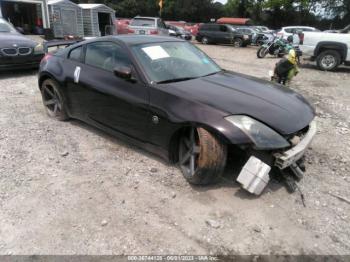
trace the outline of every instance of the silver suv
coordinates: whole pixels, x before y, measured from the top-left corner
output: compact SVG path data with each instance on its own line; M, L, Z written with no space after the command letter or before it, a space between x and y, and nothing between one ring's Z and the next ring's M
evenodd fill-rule
M137 16L131 20L129 27L130 31L136 34L147 35L161 35L168 36L169 34L168 30L165 24L161 18L153 17L143 17Z

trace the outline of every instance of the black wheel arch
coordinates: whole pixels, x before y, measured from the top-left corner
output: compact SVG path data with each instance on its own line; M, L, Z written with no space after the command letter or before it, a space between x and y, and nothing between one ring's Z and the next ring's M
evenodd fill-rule
M217 127L203 123L197 122L186 122L181 125L178 129L174 131L169 141L168 150L169 159L171 163L177 163L178 159L179 141L185 130L192 127L202 128L208 131L215 136L226 145L240 145L250 143L249 139L247 137L243 137L237 134L242 132L241 130L232 125L232 129L227 132L226 134L220 130L222 128Z
M57 82L59 82L53 75L48 72L44 72L40 73L40 74L38 78L38 84L40 91L41 89L42 84L45 80L50 79L51 79Z
M59 84L62 82L60 81L50 73L46 71L39 73L38 82L38 87L41 92L42 85L45 80L50 79L54 81ZM68 98L65 91L65 89L64 87L61 93L61 94L63 97L63 98L67 103L67 107L66 109L68 116L72 117L71 112L69 96Z
M314 56L316 57L323 52L329 50L333 50L338 51L341 57L341 63L342 63L346 60L348 49L346 44L338 42L328 41L324 41L319 43L318 43L314 51Z

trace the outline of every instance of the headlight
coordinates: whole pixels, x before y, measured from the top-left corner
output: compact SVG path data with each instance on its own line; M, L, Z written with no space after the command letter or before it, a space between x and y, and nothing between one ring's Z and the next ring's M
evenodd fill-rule
M44 53L43 45L40 43L41 44L37 44L34 49L34 53L36 54L40 54Z
M290 146L287 140L270 128L256 120L244 115L235 115L224 118L243 131L254 143L257 149L267 150L268 149L273 149L284 148Z

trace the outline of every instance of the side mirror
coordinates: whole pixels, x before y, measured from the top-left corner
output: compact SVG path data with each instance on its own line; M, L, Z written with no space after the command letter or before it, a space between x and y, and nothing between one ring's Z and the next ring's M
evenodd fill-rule
M132 76L132 71L131 67L125 66L119 66L115 67L113 71L116 76L126 80L131 80Z

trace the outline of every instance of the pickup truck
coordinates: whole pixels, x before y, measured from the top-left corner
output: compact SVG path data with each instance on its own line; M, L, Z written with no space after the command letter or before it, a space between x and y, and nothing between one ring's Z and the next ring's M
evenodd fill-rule
M330 71L336 69L339 65L344 64L350 66L350 35L349 31L344 31L347 33L337 33L315 32L304 32L300 47L304 55L310 57L312 61L316 61L319 69L325 71Z

